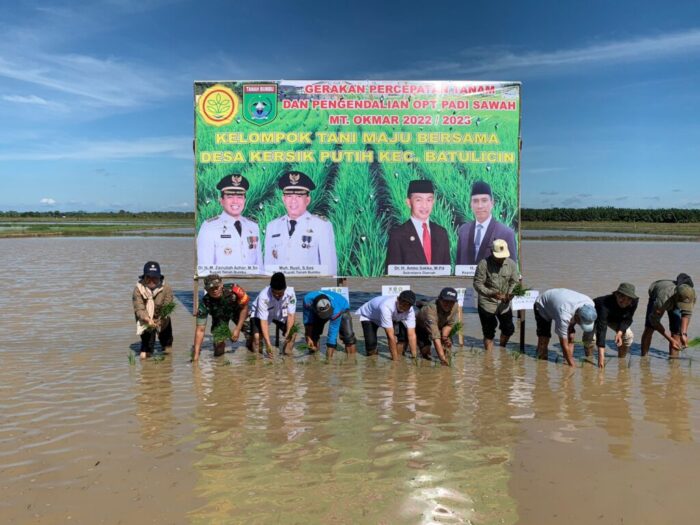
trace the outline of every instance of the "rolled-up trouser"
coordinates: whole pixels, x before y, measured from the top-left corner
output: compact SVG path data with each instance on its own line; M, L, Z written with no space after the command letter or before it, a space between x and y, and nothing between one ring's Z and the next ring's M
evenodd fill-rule
M361 322L365 341L365 348L367 352L374 352L377 348L377 332L380 326L370 320ZM398 341L405 343L407 340L407 332L405 326L402 322L394 323L393 324L394 331Z
M352 319L349 310L345 310L341 315L339 334L341 339L345 345L351 345L356 343L356 338L352 326ZM328 321L317 318L315 318L312 324L312 338L316 346L323 332L325 325ZM335 348L338 344L328 344L328 346Z
M594 350L599 346L604 347L606 341L598 342L594 332L586 333L583 334L583 345L587 352ZM628 351L632 344L634 338L634 334L629 327L623 333L622 339L623 343L621 348ZM616 333L619 329L619 323L609 322L607 327L611 329Z
M252 336L261 333L261 327L259 318L250 318L250 335ZM276 326L280 331L283 336L286 336L286 323L278 320L272 320L269 324Z
M151 353L154 351L156 336L160 342L162 347L168 347L173 345L173 339L172 324L169 318L166 317L167 321L165 325L159 332L154 329L148 330L141 334L141 352Z
M681 320L682 318L680 310L676 309L671 311L667 311L667 315L669 320L669 329L672 335L681 335ZM654 308L655 299L650 297L649 301L647 305L645 320L645 328L654 328L651 318Z
M500 329L503 336L508 337L512 336L515 330L515 327L513 321L513 314L511 309L508 310L499 314L495 313L490 313L479 306L478 312L482 328L483 336L486 339L494 340L497 326L500 326Z

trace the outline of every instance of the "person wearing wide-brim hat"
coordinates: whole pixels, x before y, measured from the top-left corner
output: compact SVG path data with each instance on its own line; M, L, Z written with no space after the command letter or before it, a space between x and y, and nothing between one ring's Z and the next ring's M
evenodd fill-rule
M450 287L444 287L436 299L422 305L416 317L416 335L419 350L424 358L431 359L431 346L434 346L440 362L444 365L449 365L448 357L452 347L451 332L459 320L459 308L457 291Z
M594 303L597 315L594 333L584 333L583 340L586 356L591 358L593 350L597 345L598 355L598 367L602 369L605 365L605 338L607 329L611 328L615 333L614 341L618 351L618 357L622 358L627 355L634 338L631 326L639 302L634 285L623 281L615 291L610 294L595 298Z
M197 272L201 277L212 273L231 274L240 272L235 270L235 266L254 266L253 273L262 273L263 262L258 224L242 215L246 204L246 194L250 186L247 178L238 173L232 173L221 178L216 187L219 192L219 201L223 210L221 214L202 223L197 236Z
M497 221L491 214L495 203L491 187L486 181L474 181L471 190L470 205L475 220L462 224L457 231L458 237L456 265L475 265L491 254L491 247L494 240L499 239L505 240L508 246L511 258L517 262L517 250L514 230L504 224Z
M410 181L407 190L406 204L410 210L409 220L390 230L386 261L387 273L392 274L391 265L451 265L448 234L445 228L430 220L435 200L435 190L432 181L419 179Z
M317 187L305 173L298 171L287 171L278 179L278 186L282 191L282 198L287 214L268 223L265 230L265 253L264 262L267 273L282 271L290 273L286 266L296 265L318 266L323 275L337 275L337 258L333 225L326 219L308 212L307 209L311 201L310 192Z
M132 301L136 322L136 330L141 339L140 357L143 359L154 352L156 336L160 342L164 352L168 353L173 344L173 338L172 323L169 316L163 316L162 311L164 306L174 302L172 288L164 282L165 277L161 272L160 264L155 261L149 261L144 264L143 272L132 294Z
M500 327L500 334L499 345L504 348L515 330L511 305L513 291L519 280L519 274L516 263L512 260L507 242L502 239L495 239L492 243L489 256L478 263L474 277L473 286L478 295L478 312L483 334L483 342L485 350L492 350L497 327Z
M693 280L686 273L682 273L674 280L659 280L652 283L649 289L649 299L646 314L645 327L641 342L641 350L643 357L648 353L654 331L658 331L669 343L669 358L678 357L679 351L688 346L688 329L696 299ZM667 332L660 321L666 312L669 320L669 331Z

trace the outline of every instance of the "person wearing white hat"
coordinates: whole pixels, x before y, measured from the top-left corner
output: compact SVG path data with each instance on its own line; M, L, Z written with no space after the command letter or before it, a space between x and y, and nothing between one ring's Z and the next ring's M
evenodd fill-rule
M538 297L534 305L534 312L537 325L536 333L538 337L537 350L539 359L548 359L548 346L551 336L551 326L553 321L555 325L555 331L558 336L566 362L570 367L575 367L575 362L573 357L574 347L573 338L576 324L580 325L586 338L593 334L597 315L593 301L590 297L572 290L561 288L549 289Z
M510 252L507 242L502 239L495 239L490 247L491 255L479 262L474 277L473 286L478 295L478 312L483 334L483 341L485 350L492 350L497 326L501 330L499 345L504 348L515 330L511 305L512 293L519 280L519 274L516 263L510 257Z

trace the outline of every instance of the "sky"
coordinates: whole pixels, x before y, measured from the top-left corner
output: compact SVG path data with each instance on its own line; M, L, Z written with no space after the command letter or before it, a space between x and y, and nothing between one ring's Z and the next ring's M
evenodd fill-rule
M662 207L700 208L700 2L589 1L583 2L364 1L340 2L121 0L48 2L19 0L0 4L0 210L193 211L193 80L362 79L440 80L513 80L522 82L522 118L521 205L529 208L606 206L651 208Z

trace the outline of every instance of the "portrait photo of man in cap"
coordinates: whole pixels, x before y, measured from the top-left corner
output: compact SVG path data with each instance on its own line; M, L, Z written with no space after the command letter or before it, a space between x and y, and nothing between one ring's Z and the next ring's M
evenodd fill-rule
M391 265L450 265L449 239L445 229L430 219L435 200L435 193L433 183L427 180L411 180L408 187L406 203L411 213L409 220L390 231L386 262L387 272L391 274Z
M263 262L258 224L242 216L246 201L246 193L249 187L249 181L243 176L235 173L224 176L216 186L220 193L219 201L223 210L221 214L202 223L197 236L197 259L198 275L205 276L211 273L220 273L224 275L231 272L234 266L256 266L252 273L262 273ZM239 269L235 273L242 273Z
M497 221L492 215L494 200L490 185L483 181L475 181L472 186L470 204L475 220L462 224L458 230L458 237L456 265L475 265L491 255L491 247L495 239L501 239L506 241L511 259L518 262L515 234L514 230L504 224Z
M278 186L282 191L286 214L268 223L265 234L265 253L264 264L268 272L278 270L280 266L299 265L320 266L320 275L337 275L337 260L334 231L331 223L326 219L308 212L307 209L311 201L310 192L316 187L313 181L304 173L297 171L288 171L279 179ZM294 275L289 269L284 269L286 273Z

